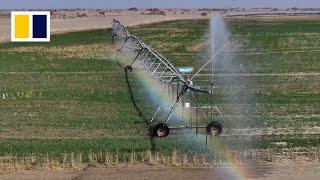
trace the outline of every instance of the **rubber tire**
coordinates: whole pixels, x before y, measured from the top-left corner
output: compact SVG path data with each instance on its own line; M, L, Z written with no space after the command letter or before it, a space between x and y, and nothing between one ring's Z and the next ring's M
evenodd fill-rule
M221 123L214 121L212 122L210 122L206 127L206 133L209 135L218 135L222 133L222 127ZM213 128L217 129L218 133L216 134L212 134L212 128Z
M167 137L169 134L169 129L168 125L167 125L164 123L160 123L156 124L153 128L153 136L161 138ZM160 133L161 132L164 134L160 135Z
M124 67L125 72L129 72L127 71L132 72L133 70L133 69L131 65L128 65Z

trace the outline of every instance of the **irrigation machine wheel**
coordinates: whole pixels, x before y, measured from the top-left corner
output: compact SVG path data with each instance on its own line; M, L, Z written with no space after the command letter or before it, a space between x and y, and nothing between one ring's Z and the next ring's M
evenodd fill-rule
M127 71L132 72L133 71L133 67L130 65L128 65L124 67L125 72L129 72Z
M206 131L208 135L216 136L217 135L221 134L222 130L222 126L221 123L213 121L214 122L210 122L206 127Z
M169 127L164 123L160 123L156 124L153 128L153 135L157 137L162 138L168 136L169 132Z

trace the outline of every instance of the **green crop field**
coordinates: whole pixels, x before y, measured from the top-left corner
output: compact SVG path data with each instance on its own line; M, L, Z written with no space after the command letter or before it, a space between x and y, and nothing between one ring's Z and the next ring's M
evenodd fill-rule
M123 71L124 64L120 64L114 54L115 52L111 42L110 32L105 30L93 30L51 36L51 43L9 43L1 44L0 51L0 126L0 156L10 155L19 157L38 156L49 156L53 158L61 158L64 153L81 153L85 154L102 152L127 153L153 150L165 153L172 153L175 149L184 152L207 152L204 142L198 141L193 131L180 133L176 132L164 139L154 139L149 137L149 127L147 123L152 117L153 111L144 95L149 92L140 81L135 81L135 76L130 76L135 98L143 112L142 116L134 109ZM230 52L233 56L232 65L237 70L236 83L223 86L223 81L234 82L235 76L225 76L230 72L216 66L214 82L219 86L214 98L214 103L221 108L224 114L223 126L229 129L220 139L229 144L231 149L244 148L262 149L273 148L320 148L320 135L320 72L320 40L320 22L308 20L260 20L228 19L227 23L230 29L233 40L239 42L240 46L237 51ZM209 20L178 20L128 28L130 32L172 61L177 66L192 66L198 69L209 56L205 53L208 46ZM199 77L194 81L204 86L211 83L211 76L204 75ZM238 106L236 114L230 106L229 99L236 92L238 99L231 100ZM248 135L239 136L235 134L227 135L238 130L244 130ZM275 142L287 142L284 146L276 146ZM208 97L199 97L203 103L208 102ZM259 132L256 136L251 130Z

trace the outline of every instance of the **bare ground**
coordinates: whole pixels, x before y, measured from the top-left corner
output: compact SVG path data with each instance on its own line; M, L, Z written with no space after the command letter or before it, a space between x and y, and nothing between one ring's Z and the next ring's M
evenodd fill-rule
M302 179L306 180L311 179L320 179L320 170L319 166L309 164L301 166L301 164L289 162L279 164L269 163L265 162L265 163L251 167L251 173L246 173L245 177L241 171L235 171L235 168L227 167L223 166L207 168L173 168L153 167L149 167L145 165L139 165L132 167L112 168L102 167L86 167L80 170L37 170L30 170L10 172L4 172L0 173L0 179L6 180L13 179L21 179L25 180L40 179L48 180L53 179L72 179L76 180L95 179L108 179L123 180L128 179L132 180L155 179L179 180L214 179L259 179L263 180L268 179L280 179L284 180L288 179Z
M51 19L51 34L58 34L62 33L79 31L97 29L101 29L105 28L110 27L113 19L117 19L123 24L127 26L133 26L143 24L147 24L164 21L180 19L190 19L209 18L207 17L202 17L196 14L194 15L169 15L165 16L161 15L143 15L134 14L130 15L120 15L114 16L112 15L104 17L96 17L76 19ZM6 42L10 40L10 18L6 17L0 17L1 26L0 31L0 42Z

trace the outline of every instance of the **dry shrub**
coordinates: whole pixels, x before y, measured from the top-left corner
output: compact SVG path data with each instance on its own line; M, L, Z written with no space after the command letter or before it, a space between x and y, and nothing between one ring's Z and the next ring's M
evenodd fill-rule
M203 16L207 16L207 13L205 12L203 12L199 15Z
M171 164L173 166L177 166L181 165L178 163L178 159L177 154L175 149L172 154L172 158L170 159L172 159Z
M61 158L53 158L48 155L46 155L39 157L34 156L26 157L17 157L10 155L0 157L0 170L5 171L14 171L34 169L75 169L79 170L87 166L91 166L104 165L108 167L118 167L137 166L141 167L141 165L151 166L172 167L207 167L220 165L241 166L243 161L246 162L250 160L269 163L274 163L274 165L290 165L291 162L301 167L308 166L319 166L319 148L310 148L304 155L300 154L297 154L296 150L278 150L274 149L260 150L256 150L233 152L228 153L221 157L218 155L204 155L194 154L178 153L175 149L171 155L148 151L141 153L137 153L133 151L130 153L113 153L107 152L89 153L87 156L88 162L83 162L83 153L68 153L62 154ZM123 161L124 159L128 159L128 161Z
M98 13L98 15L105 16L106 16L107 12L103 11L102 11Z
M147 8L146 11L159 11L161 9L157 8Z
M157 8L153 9L150 9L146 11L151 11L146 13L140 13L143 15L161 15L166 16L166 13L164 11L160 10Z
M135 7L131 7L133 8L128 8L129 11L137 11L139 10Z

